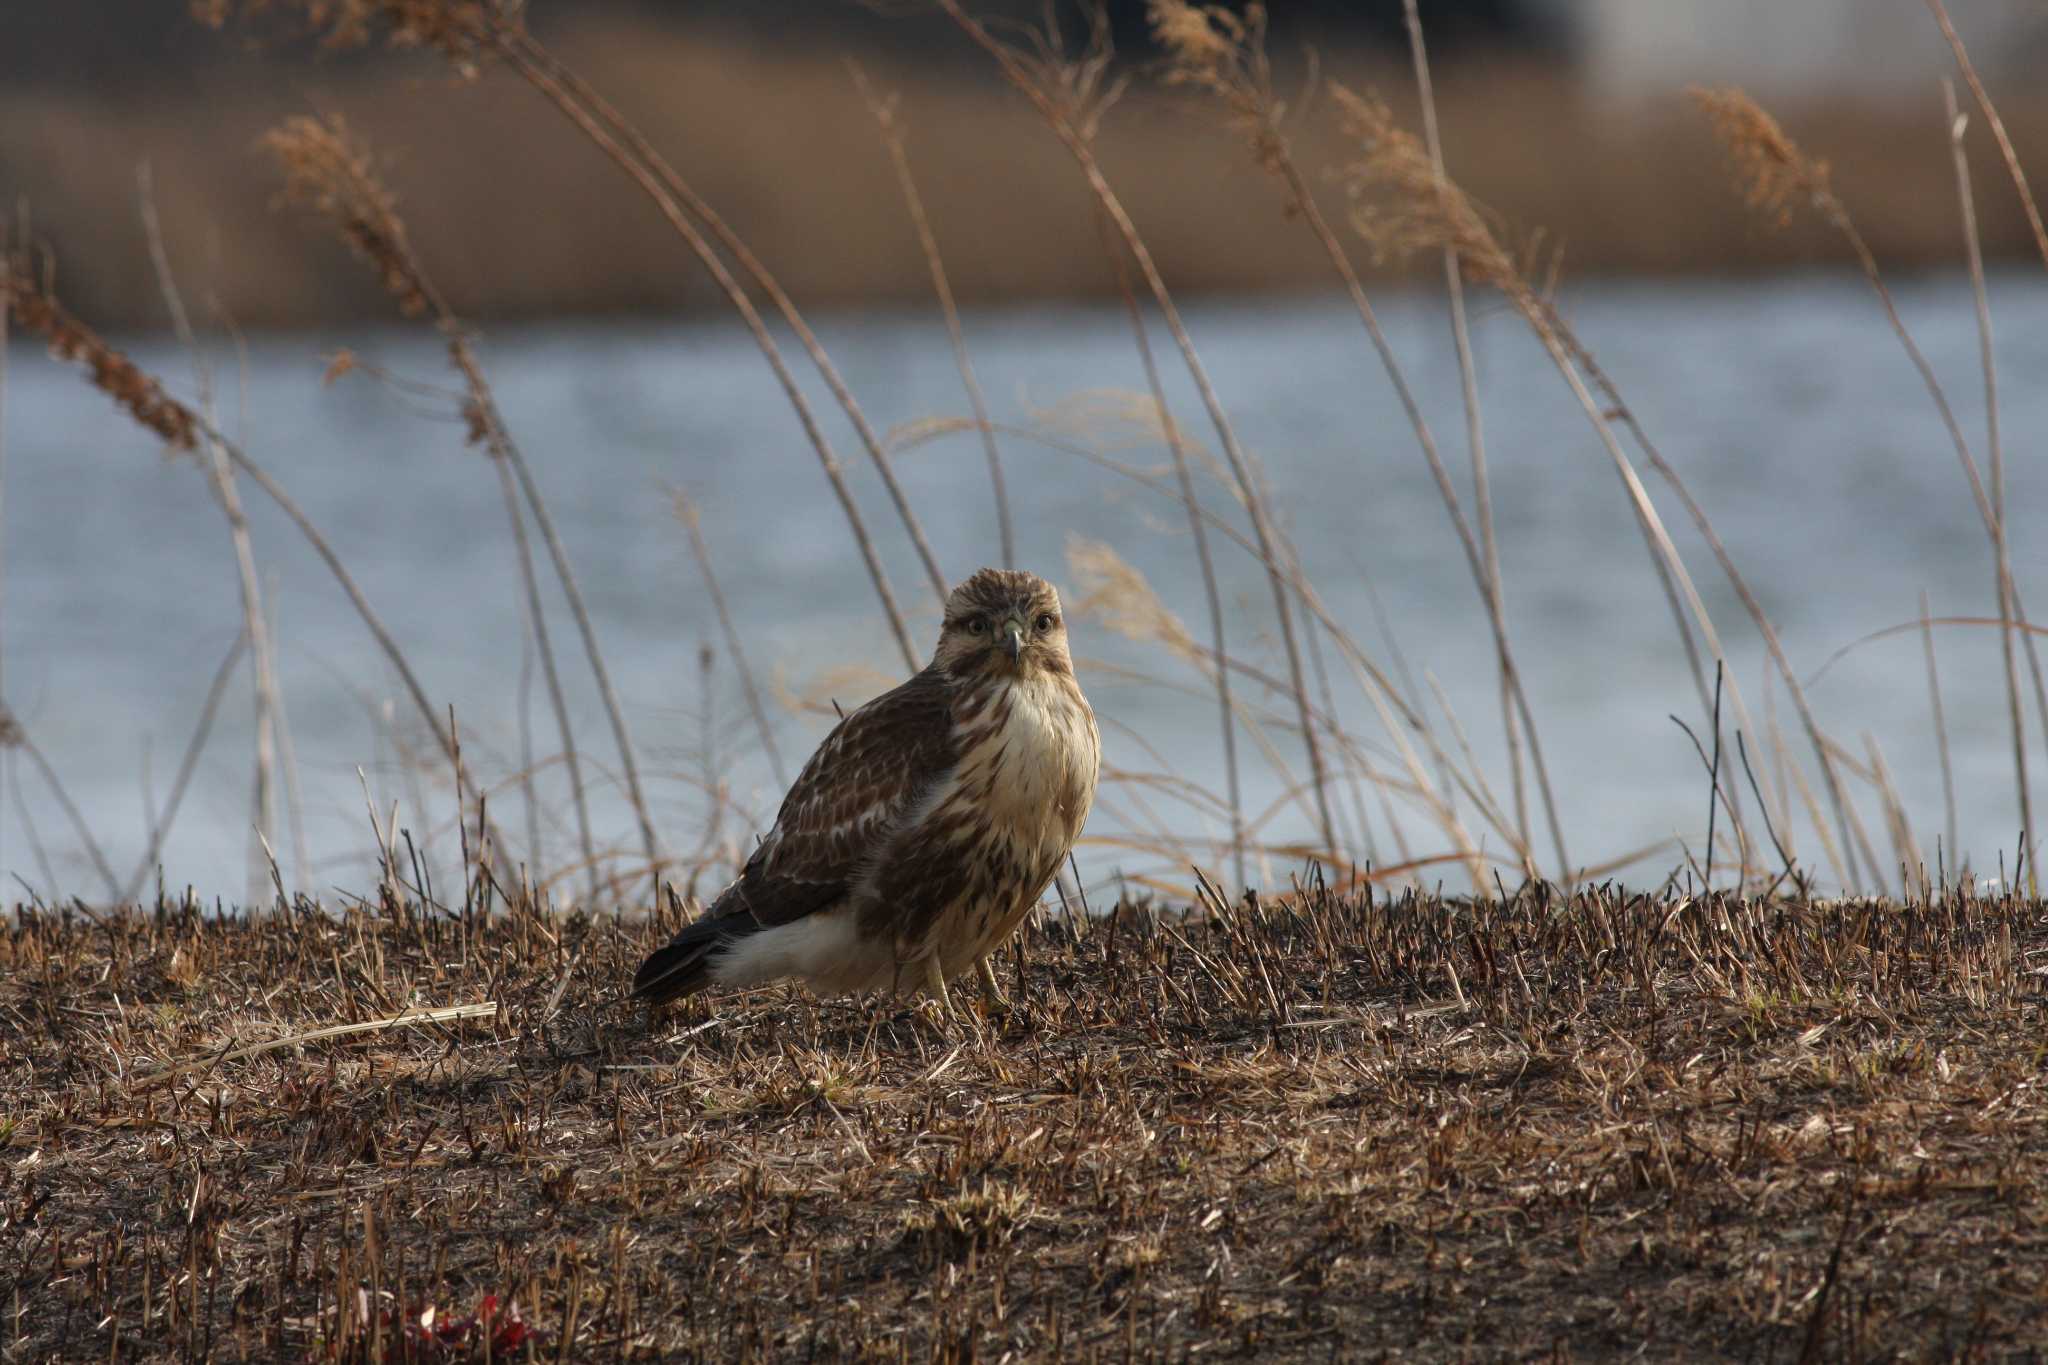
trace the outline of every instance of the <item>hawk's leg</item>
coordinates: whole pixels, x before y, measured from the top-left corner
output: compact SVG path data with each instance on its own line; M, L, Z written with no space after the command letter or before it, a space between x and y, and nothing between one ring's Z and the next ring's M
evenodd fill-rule
M951 1015L953 1011L939 956L935 953L925 958L925 988L928 996L936 999L946 1014Z
M1006 1014L1011 1006L1000 988L989 962L989 957L985 955L977 960L976 965L985 1012L992 1016Z

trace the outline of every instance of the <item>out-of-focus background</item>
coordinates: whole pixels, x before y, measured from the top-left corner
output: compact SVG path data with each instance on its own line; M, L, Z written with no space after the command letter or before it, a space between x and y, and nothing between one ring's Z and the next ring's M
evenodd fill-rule
M215 32L163 0L22 7L0 58L0 183L33 208L38 235L56 246L73 303L108 326L162 325L134 206L134 165L154 165L166 228L226 310L246 326L303 326L382 312L323 234L268 211L277 182L255 134L307 107L339 111L382 152L411 230L461 311L499 317L715 310L715 293L634 189L531 91L510 81L461 90L440 61L293 44L288 20ZM1955 263L1959 246L1948 144L1934 81L1947 70L1939 35L1920 0L1424 0L1444 130L1462 184L1511 223L1544 230L1573 276L1749 272L1844 259L1837 237L1815 222L1764 232L1729 191L1720 155L1684 92L1690 84L1743 84L1832 165L1875 250L1897 267ZM926 6L837 0L540 3L528 20L675 161L800 298L814 305L926 304L931 286L849 63L900 99L924 194L945 241L955 289L971 303L1097 297L1111 288L1086 194L1060 147L949 22ZM1157 57L1139 0L1107 7L1132 93L1104 129L1100 155L1170 277L1187 292L1295 293L1326 288L1327 266L1274 224L1262 177L1197 101L1162 97L1145 75ZM1414 105L1401 4L1391 0L1298 0L1273 6L1269 46L1281 94L1303 104L1298 151L1305 165L1330 165L1350 153L1315 101L1312 74L1382 91L1412 126ZM2021 147L2048 135L2048 13L2034 0L1955 0L1954 11ZM1979 212L1986 251L2002 258L2027 243L2014 197L1989 192ZM997 0L975 11L1025 24L1041 18L1037 0ZM1994 148L1972 144L1980 178L1996 171Z
M830 717L903 673L843 518L778 382L706 273L637 188L530 87L488 61L463 74L431 52L328 48L295 32L297 5L212 27L162 0L105 0L13 14L0 55L0 203L66 304L219 419L321 524L461 732L500 818L539 867L575 869L578 845L497 480L466 437L437 335L409 322L318 217L286 207L261 135L291 114L340 115L372 148L418 254L479 336L484 368L562 529L640 755L666 853L686 860L740 856ZM1539 277L1697 497L1770 616L1848 775L1851 811L1840 818L1759 633L1669 488L1651 487L1727 646L1755 772L1738 783L1760 867L1776 864L1753 807L1826 883L1846 841L1868 887L1917 858L1994 875L2022 829L2005 679L1995 630L1936 626L1939 722L1920 631L1833 653L1917 617L1995 618L1993 557L1949 432L1837 227L1809 212L1776 226L1749 209L1687 87L1744 85L1832 175L1983 470L1993 450L1942 78L1957 78L1948 43L1919 0L1421 0L1449 169ZM1112 769L1082 862L1096 888L1186 884L1168 847L1220 866L1229 840L1215 701L1202 672L1124 633L1091 544L1109 545L1206 644L1206 598L1180 506L1060 442L1171 483L1094 201L1068 153L955 24L926 7L831 0L532 4L531 30L631 119L781 279L895 454L904 487L949 578L998 557L987 464L968 406L926 261L857 71L894 109L999 436L1022 562L1062 583ZM1514 798L1487 618L1408 420L1326 258L1209 96L1164 82L1142 4L1109 6L1123 95L1102 120L1099 159L1157 260L1318 597L1434 731L1410 768L1334 642L1309 640L1318 695L1357 741L1333 787L1341 859L1390 864L1445 854L1444 816L1406 788L1436 782L1489 859L1505 855L1478 808L1526 806L1539 864L1559 871L1533 785ZM0 622L5 700L80 811L75 822L36 766L9 759L0 867L41 896L106 894L143 863L218 665L242 628L233 549L206 481L17 333L4 388ZM1608 453L1541 346L1496 294L1469 300L1508 619L1552 771L1571 865L1653 880L1705 848L1707 776L1672 714L1712 731ZM364 793L453 862L453 794L399 688L318 559L245 483L297 780L253 815L249 663L237 663L160 860L171 884L262 895L261 823L293 888L359 887L372 850ZM1963 142L1987 268L2016 580L2040 583L2038 459L2048 428L2048 278L1999 151L1963 89ZM1294 156L1340 229L1349 207L1337 171L1360 153L1332 113L1329 83L1379 91L1410 128L1421 112L1399 3L1278 3L1266 39ZM1293 714L1264 572L1222 538L1213 547L1241 683L1239 746L1258 882L1281 883L1317 836ZM1437 255L1387 262L1343 232L1471 517L1467 416ZM2032 0L1952 0L1950 8L2035 185L2048 183L2048 10ZM639 856L610 725L554 590L549 615L607 867ZM923 649L937 603L860 439L782 330ZM692 500L781 750L770 762L671 496ZM145 165L167 256L201 335L199 359L174 339L138 200ZM1179 422L1213 448L1200 400L1157 318L1150 335ZM1220 464L1196 462L1204 505L1243 534L1249 523ZM1040 4L973 4L1019 42ZM2029 691L2024 754L2048 767Z

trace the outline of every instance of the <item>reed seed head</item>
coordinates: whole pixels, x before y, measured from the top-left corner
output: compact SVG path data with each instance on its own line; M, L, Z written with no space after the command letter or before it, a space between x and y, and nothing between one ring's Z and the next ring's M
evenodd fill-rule
M0 277L6 309L21 329L44 338L54 358L85 366L91 382L176 450L189 451L195 448L200 424L191 410L167 393L162 384L66 309L32 266L25 253L15 253L6 260L4 277Z
M1693 88L1689 93L1709 119L1715 133L1728 152L1748 205L1782 227L1788 224L1794 211L1803 204L1811 204L1832 217L1840 210L1831 185L1828 163L1803 153L1773 117L1740 88Z
M275 156L286 174L285 199L328 216L350 248L370 266L407 317L419 316L434 310L434 297L413 253L393 195L377 176L370 151L338 114L322 119L301 115L290 118L262 138L262 146Z

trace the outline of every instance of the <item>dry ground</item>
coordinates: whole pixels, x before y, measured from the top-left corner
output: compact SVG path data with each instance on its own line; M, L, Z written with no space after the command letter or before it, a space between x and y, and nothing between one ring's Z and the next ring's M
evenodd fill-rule
M1052 920L1003 966L1017 1008L991 1024L772 991L649 1021L619 1004L620 987L659 926L518 912L485 918L369 907L246 919L172 905L111 920L25 909L0 936L0 1359L483 1359L485 1350L539 1359L1075 1358L2008 1358L2048 1337L2048 1127L2041 1089L2048 905L1957 897L1928 905L1755 903L1537 891L1497 903L1313 895L1182 921L1127 907L1111 921ZM315 1040L237 1057L223 1051L417 1008L490 1002L496 1012Z

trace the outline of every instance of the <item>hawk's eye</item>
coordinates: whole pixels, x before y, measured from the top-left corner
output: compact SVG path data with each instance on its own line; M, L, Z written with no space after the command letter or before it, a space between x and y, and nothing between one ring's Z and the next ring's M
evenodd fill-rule
M1035 623L1036 628L1041 632L1048 632L1057 624L1054 615L1047 613L1038 616Z
M987 628L987 623L985 619L976 617L971 619L968 623L968 628L971 633L978 635L985 633Z

